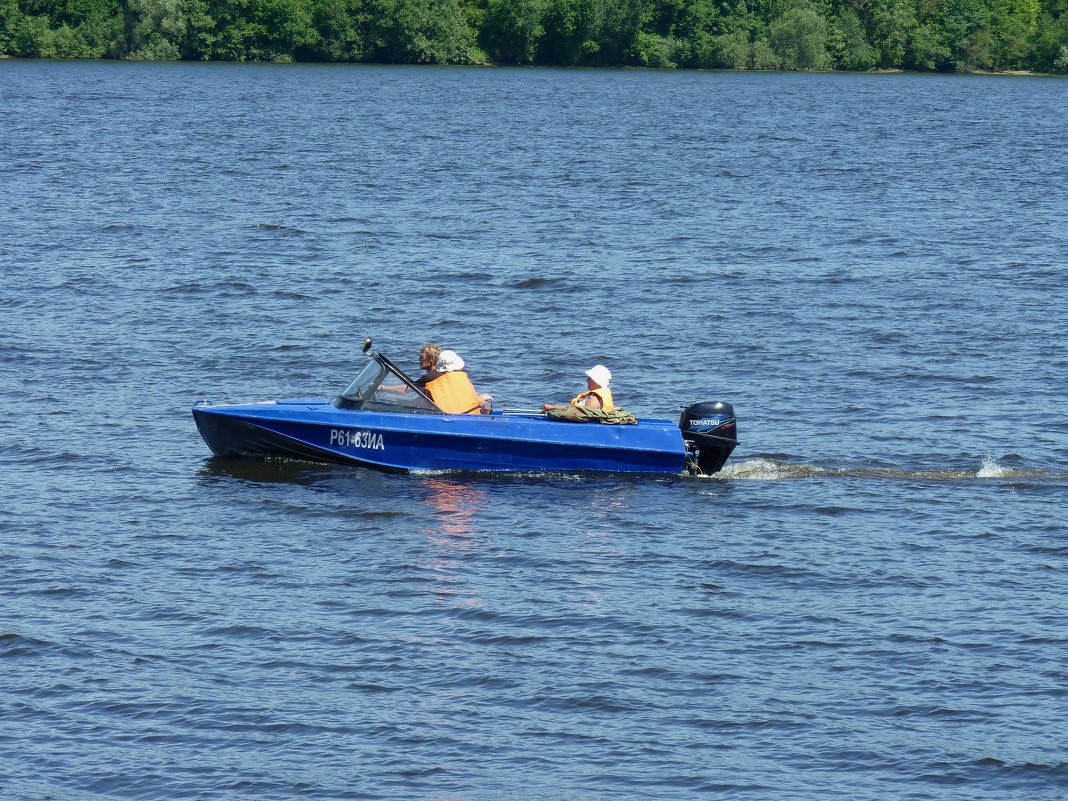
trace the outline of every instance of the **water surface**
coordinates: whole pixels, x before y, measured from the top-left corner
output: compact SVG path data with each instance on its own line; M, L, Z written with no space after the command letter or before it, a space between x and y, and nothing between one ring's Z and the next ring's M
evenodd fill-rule
M1065 417L1068 220L1068 82L967 77L34 62L0 61L0 320L0 546L0 792L5 798L326 799L1062 799L1068 787L1065 741L1068 424ZM639 415L674 417L685 402L727 399L739 411L741 446L715 479L555 476L385 475L339 466L211 460L188 414L192 402L332 396L358 368L365 334L405 367L428 339L461 352L479 389L514 407L571 398L594 362L610 366L619 403Z

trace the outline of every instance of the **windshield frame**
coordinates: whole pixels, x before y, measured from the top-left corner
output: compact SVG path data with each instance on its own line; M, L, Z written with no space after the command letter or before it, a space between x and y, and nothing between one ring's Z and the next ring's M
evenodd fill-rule
M396 413L444 414L427 392L383 354L375 352L368 355L369 361L333 402L339 408L359 409ZM388 386L404 386L402 390L394 392L382 389L383 382ZM389 383L395 379L398 383Z

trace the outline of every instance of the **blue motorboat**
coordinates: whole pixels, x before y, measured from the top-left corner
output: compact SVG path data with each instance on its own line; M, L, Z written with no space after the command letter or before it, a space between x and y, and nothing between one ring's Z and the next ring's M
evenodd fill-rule
M711 402L689 405L676 423L666 419L638 418L637 424L617 425L558 421L534 411L495 411L489 414L446 414L436 406L427 393L383 354L370 350L370 340L363 347L369 361L347 388L332 400L281 400L242 404L215 404L202 400L191 409L197 426L209 449L219 457L287 458L358 465L386 471L590 471L651 474L712 474L719 471L736 445L736 420L731 404Z

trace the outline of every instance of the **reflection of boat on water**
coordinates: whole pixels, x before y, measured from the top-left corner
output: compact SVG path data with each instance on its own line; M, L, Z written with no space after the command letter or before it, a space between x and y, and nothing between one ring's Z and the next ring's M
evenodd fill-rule
M437 530L426 532L434 535L443 534L451 538L453 546L457 540L462 540L472 533L472 526L476 513L485 504L485 494L479 487L451 480L427 477L424 481L424 486L428 493L425 500L426 504L433 510L438 526Z
M278 457L353 464L389 471L591 471L662 474L696 473L711 474L719 471L737 443L734 409L727 403L699 403L686 407L678 424L666 419L640 418L636 425L562 422L531 412L494 412L488 415L443 413L417 384L381 353L369 352L367 365L335 400L281 400L256 403L216 405L202 400L191 409L199 430L210 449L218 456Z

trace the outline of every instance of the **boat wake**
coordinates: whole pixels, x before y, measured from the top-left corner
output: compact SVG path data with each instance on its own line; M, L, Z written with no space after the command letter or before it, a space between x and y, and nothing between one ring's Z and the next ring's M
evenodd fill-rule
M913 470L882 466L876 467L849 466L845 467L831 467L783 461L777 458L763 457L726 465L719 473L709 477L714 480L744 480L771 481L791 479L820 478L880 478L934 481L959 481L981 479L1024 480L1036 480L1064 478L1055 471L1033 468L1008 467L998 463L994 458L987 455L977 469L953 469Z
M1012 469L1001 466L992 458L987 455L984 459L981 467L975 475L976 478L1009 478L1016 477L1016 472L1027 472L1025 471L1016 471Z

